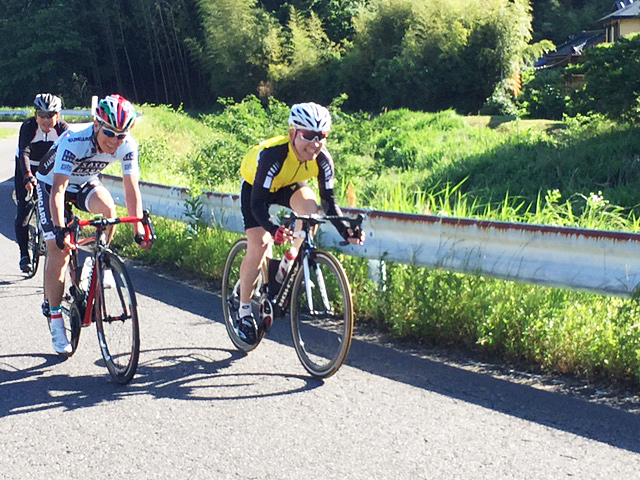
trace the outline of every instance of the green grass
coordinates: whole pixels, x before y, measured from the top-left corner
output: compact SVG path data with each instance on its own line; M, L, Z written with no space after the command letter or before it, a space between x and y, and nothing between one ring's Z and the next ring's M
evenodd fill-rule
M0 139L15 137L17 138L18 134L18 130L15 129L3 128L1 122L0 125Z
M637 207L640 203L640 179L637 166L640 150L640 132L637 127L616 124L597 117L566 119L564 123L486 120L486 125L474 126L451 111L430 114L400 110L373 117L362 114L348 116L332 105L334 124L328 145L336 161L338 195L344 205L348 186L355 191L357 205L377 209L638 232ZM640 325L636 300L609 297L390 263L386 265L386 280L382 286L370 280L367 260L341 255L352 284L358 319L403 337L433 344L458 346L532 368L555 372L568 372L594 379L640 383ZM144 116L135 133L141 144L143 180L190 187L195 191L210 190L237 193L239 161L248 148L264 137L286 131L286 107L274 101L266 111L255 98L236 104L227 104L221 113L195 117L163 107L143 106ZM157 218L159 240L150 252L140 254L123 228L116 239L127 254L142 256L151 263L169 264L213 282L218 282L227 251L237 235L206 228L195 219L190 225Z

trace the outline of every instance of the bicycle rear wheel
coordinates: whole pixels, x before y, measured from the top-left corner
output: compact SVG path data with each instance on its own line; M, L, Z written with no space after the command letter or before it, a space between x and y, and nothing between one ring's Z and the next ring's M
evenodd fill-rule
M101 352L107 368L114 381L121 384L126 384L131 381L137 369L140 349L139 327L136 298L132 283L122 261L113 252L105 251L99 255L98 266L98 283L96 291L94 316ZM112 274L113 279L109 278Z
M294 346L297 354L305 369L314 376L324 378L331 376L340 368L348 353L353 333L354 317L350 287L344 269L336 258L328 252L315 251L308 257L309 275L308 282L302 267L297 274L291 292L290 320Z
M224 321L230 339L236 348L244 352L248 352L256 348L264 334L264 329L259 329L258 334L258 338L255 344L248 344L241 340L237 333L236 329L239 321L238 314L240 299L240 266L247 250L247 240L243 238L237 241L231 248L225 264L222 280L221 299ZM258 308L261 287L264 283L264 272L261 270L252 299L254 318L259 319Z

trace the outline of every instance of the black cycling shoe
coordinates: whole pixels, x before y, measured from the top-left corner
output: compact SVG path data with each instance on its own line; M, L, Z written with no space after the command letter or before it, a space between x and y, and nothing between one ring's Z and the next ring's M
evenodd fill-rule
M239 338L244 342L250 345L254 345L257 341L258 333L258 328L255 320L253 315L248 315L241 318L237 327L237 333Z
M19 265L21 271L25 273L30 273L31 271L31 262L29 256L27 255L28 256L23 256L20 258Z

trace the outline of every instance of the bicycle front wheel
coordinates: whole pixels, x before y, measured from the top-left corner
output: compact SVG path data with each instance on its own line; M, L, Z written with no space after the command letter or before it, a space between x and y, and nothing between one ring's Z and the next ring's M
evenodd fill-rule
M40 248L40 241L39 234L37 228L33 225L29 223L28 230L28 249L30 257L30 269L26 274L26 278L31 278L35 276L39 264Z
M308 372L314 376L324 378L331 376L340 368L348 353L351 342L354 324L354 315L350 287L344 270L337 258L328 252L315 251L307 258L309 269L300 268L293 285L291 295L290 320L294 346L300 361Z
M105 251L98 256L98 283L96 291L94 315L101 352L107 368L111 376L117 383L126 384L130 382L137 370L140 348L139 327L136 298L132 283L122 261L113 252Z
M39 263L39 257L44 256L46 252L45 248L45 244L42 232L38 224L39 220L39 216L36 211L38 207L36 204L30 214L28 226L28 241L27 245L30 256L30 270L26 273L27 278L31 278L35 276Z
M237 326L239 321L238 314L240 302L240 267L247 250L247 240L243 238L235 242L231 248L225 264L222 280L221 300L225 325L230 339L236 348L244 352L248 352L256 348L265 332L260 329L258 338L255 344L249 344L240 339L237 332ZM257 280L257 284L251 299L255 318L259 318L257 311L257 305L259 301L260 289L264 282L264 273L261 268L261 272Z
M61 308L67 338L73 350L67 356L73 355L77 349L81 330L82 319L84 312L81 306L82 302L80 297L83 295L80 291L75 281L77 272L77 254L72 254L64 276L64 291L60 306ZM45 294L42 308L48 322L50 321L50 307Z

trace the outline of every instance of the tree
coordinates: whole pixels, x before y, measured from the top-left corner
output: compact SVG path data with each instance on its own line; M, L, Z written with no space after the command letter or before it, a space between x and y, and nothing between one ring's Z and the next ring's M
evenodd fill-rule
M266 80L271 53L267 47L266 39L273 38L272 30L277 28L272 18L256 5L256 0L199 0L198 4L204 32L204 37L200 52L201 65L208 72L212 93L217 97L232 97L238 100L249 94L256 93L261 82Z
M576 110L581 113L596 112L603 113L615 119L625 116L631 116L636 121L640 120L638 99L640 98L640 33L632 36L624 36L614 43L610 44L601 44L589 49L585 53L583 64L572 70L584 72L584 86L577 92L572 97Z
M614 3L612 0L531 0L533 19L533 35L535 42L546 38L558 45L567 41L572 36L586 30L593 30L601 27L595 22L610 12Z
M31 0L26 2L11 1L6 3L0 25L0 37L6 40L0 44L0 68L4 74L0 78L0 103L14 105L30 104L36 94L40 92L52 92L63 96L66 104L73 104L82 99L71 98L78 75L91 68L90 48L93 38L84 36L83 31L76 23L77 17L83 14L75 0L61 1Z
M362 11L355 20L356 32L353 49L348 53L343 66L343 86L349 95L351 106L363 104L372 109L406 107L425 110L437 110L453 107L464 113L476 111L491 94L497 84L520 68L531 37L531 18L529 2L525 0L475 0L464 2L453 0L373 0L368 9Z
M316 101L322 103L329 103L332 98L340 93L333 82L328 82L335 67L340 58L340 53L337 45L330 41L323 29L319 17L313 12L307 16L292 8L286 32L284 32L282 43L284 53L278 63L271 65L269 78L273 86L273 92L279 99L293 103L301 101Z

